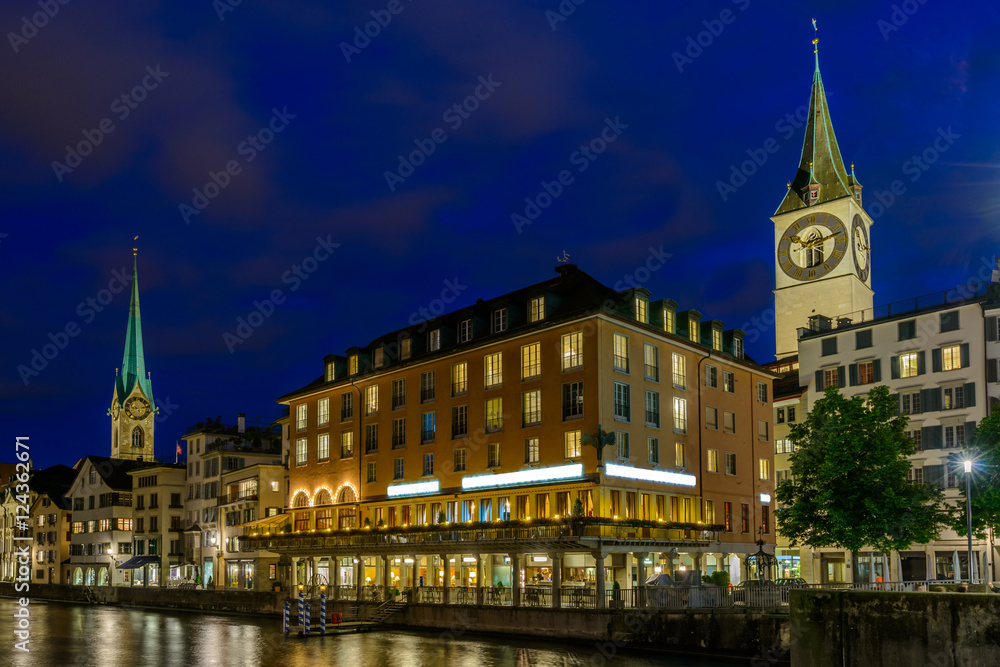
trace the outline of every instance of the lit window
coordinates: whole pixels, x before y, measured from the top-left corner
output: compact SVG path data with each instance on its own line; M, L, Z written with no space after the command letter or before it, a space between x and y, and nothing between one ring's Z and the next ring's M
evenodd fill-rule
M467 375L467 362L459 362L451 366L452 397L467 393L468 388Z
M689 326L689 337L692 342L698 343L700 342L699 331L699 327L700 323L698 318L689 316L688 320Z
M349 458L353 456L353 431L345 431L341 433L341 458Z
M302 430L307 428L308 422L307 415L308 413L306 404L301 404L296 407L296 422L297 430Z
M400 343L400 359L407 359L411 357L412 351L412 340L409 338L404 338Z
M722 331L717 327L713 327L712 332L712 347L714 350L721 351L722 347Z
M581 456L581 431L577 430L578 431L569 431L565 433L565 452L567 458L577 458Z
M687 433L687 406L686 399L675 397L673 399L673 427L675 432L683 433Z
M770 462L768 459L762 458L759 461L759 476L760 480L770 480Z
M491 433L501 431L503 427L503 418L502 397L487 399L485 406L486 418L486 432Z
M522 426L530 426L539 424L541 421L541 408L540 404L541 390L531 390L533 391L522 392Z
M317 458L320 462L329 460L329 434L322 434L318 436Z
M617 431L616 436L617 454L619 459L628 459L630 454L629 447L629 432Z
M441 343L441 333L440 329L436 329L428 332L428 347L430 351L436 351L440 349Z
M562 371L577 369L583 365L583 352L582 354L583 341L582 332L575 332L562 336Z
M960 345L954 345L942 348L941 352L942 366L942 371L948 371L962 368L960 349Z
M492 468L501 466L500 459L500 443L488 443L488 467Z
M856 365L857 373L857 381L859 385L871 384L875 382L874 375L874 363L870 361L868 362L860 363Z
M318 408L317 413L318 424L320 427L329 423L329 398L324 398L319 400L317 404Z
M485 383L485 388L489 389L502 386L503 381L502 364L502 352L495 353L486 355L484 359Z
M358 355L350 355L349 360L349 375L356 375L359 371L359 360Z
M540 376L540 343L535 342L525 345L521 347L521 362L522 368L521 370L522 380L535 377Z
M458 333L459 343L469 342L472 338L472 319L466 319L459 323Z
M366 415L374 415L378 413L378 385L372 385L365 388L366 405Z
M648 323L648 300L639 297L635 297L635 313L637 322Z
M669 309L664 309L663 313L664 331L670 333L675 333L675 314L673 310Z
M707 468L708 472L719 473L719 463L718 450L713 449L709 449L707 452Z
M675 445L675 467L680 468L686 468L687 463L686 460L686 449L684 443L677 442Z
M686 387L686 359L684 356L677 353L672 353L673 381L674 388L683 389Z
M539 459L539 438L529 438L525 440L525 463L538 463Z
M327 382L331 381L335 379L335 367L332 362L325 365L325 379Z
M628 373L629 369L628 337L622 334L616 332L613 337L614 349L613 359L614 363L614 369L620 371Z
M307 464L307 438L300 438L296 440L296 466L302 466Z
M729 371L723 370L723 388L725 392L731 393L735 393L735 376L733 372Z
M535 322L543 320L545 316L545 301L544 296L539 296L531 299L529 303L529 322Z
M837 367L832 369L828 369L824 371L824 387L835 386L839 386L839 375Z
M658 347L648 343L644 343L644 364L645 378L655 382L659 382L659 362Z

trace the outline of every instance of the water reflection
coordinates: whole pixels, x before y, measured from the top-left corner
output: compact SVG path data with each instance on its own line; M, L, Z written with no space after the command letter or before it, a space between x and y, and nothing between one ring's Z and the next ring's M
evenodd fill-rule
M400 632L394 631L309 638L281 637L279 620L255 616L215 616L121 608L37 603L31 605L31 654L11 651L14 601L0 598L0 633L11 643L0 650L4 663L17 667L114 666L118 665L159 667L280 665L290 667L329 665L353 667L412 667L444 665L462 667L547 667L621 665L625 667L642 667L656 665L714 667L727 663L634 653L606 658L592 641L567 644L525 639L500 639L468 636L444 640L436 633Z

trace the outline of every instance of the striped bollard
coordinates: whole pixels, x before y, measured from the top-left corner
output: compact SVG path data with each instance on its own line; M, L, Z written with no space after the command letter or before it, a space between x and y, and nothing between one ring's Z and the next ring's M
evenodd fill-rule
M320 631L321 635L325 635L326 631L326 596L325 592L321 592L320 601Z
M310 619L311 615L310 604L307 603L305 606L305 616L304 635L307 636L310 634Z
M304 624L304 594L302 585L299 586L298 605L298 624L301 631Z
M290 606L290 602L285 601L284 605L283 622L283 634L289 634Z

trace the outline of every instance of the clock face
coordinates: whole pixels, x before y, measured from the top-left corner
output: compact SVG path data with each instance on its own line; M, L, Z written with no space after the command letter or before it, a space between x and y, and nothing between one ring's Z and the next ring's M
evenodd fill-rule
M820 278L838 266L846 253L848 246L848 237L844 223L834 216L826 213L818 213L802 217L789 226L779 240L777 251L777 257L780 267L787 275L796 280L806 281Z
M870 270L870 254L869 239L867 229L859 214L855 215L852 222L852 231L851 236L852 254L857 272L862 281L867 282Z
M138 420L143 418L148 415L150 411L148 402L146 400L139 397L134 397L125 402L125 409L132 418Z

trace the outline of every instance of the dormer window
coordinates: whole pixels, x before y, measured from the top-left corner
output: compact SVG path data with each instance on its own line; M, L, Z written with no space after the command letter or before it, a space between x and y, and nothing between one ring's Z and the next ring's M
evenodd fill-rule
M501 308L494 311L492 321L492 333L500 333L506 331L508 325L507 308Z
M470 341L472 338L472 319L467 319L459 322L458 333L458 343L464 343Z
M636 297L634 307L636 320L641 323L648 323L648 301L645 299L640 297Z
M428 332L428 349L433 352L439 350L441 346L441 329L436 329Z
M742 337L738 336L734 336L733 340L734 354L735 358L743 358L744 354L744 350L743 341Z
M334 368L334 362L327 362L325 369L325 381L329 382L334 380L335 373Z
M535 322L543 320L545 316L545 300L544 296L533 297L529 302L529 322Z
M374 350L374 366L377 368L384 366L384 349L380 346Z
M663 309L663 315L664 331L668 333L675 333L675 312L670 309Z
M350 355L349 360L349 375L357 375L359 368L359 364L358 355Z
M400 343L400 359L407 359L411 357L412 351L412 340L409 338L404 338Z
M814 184L809 186L808 204L810 205L818 203L819 199L820 189L820 185Z
M722 330L717 327L713 327L712 332L712 349L718 351L722 351Z
M698 318L694 317L689 317L688 323L689 333L689 337L692 342L696 343L700 343L699 334L699 327L700 323Z

